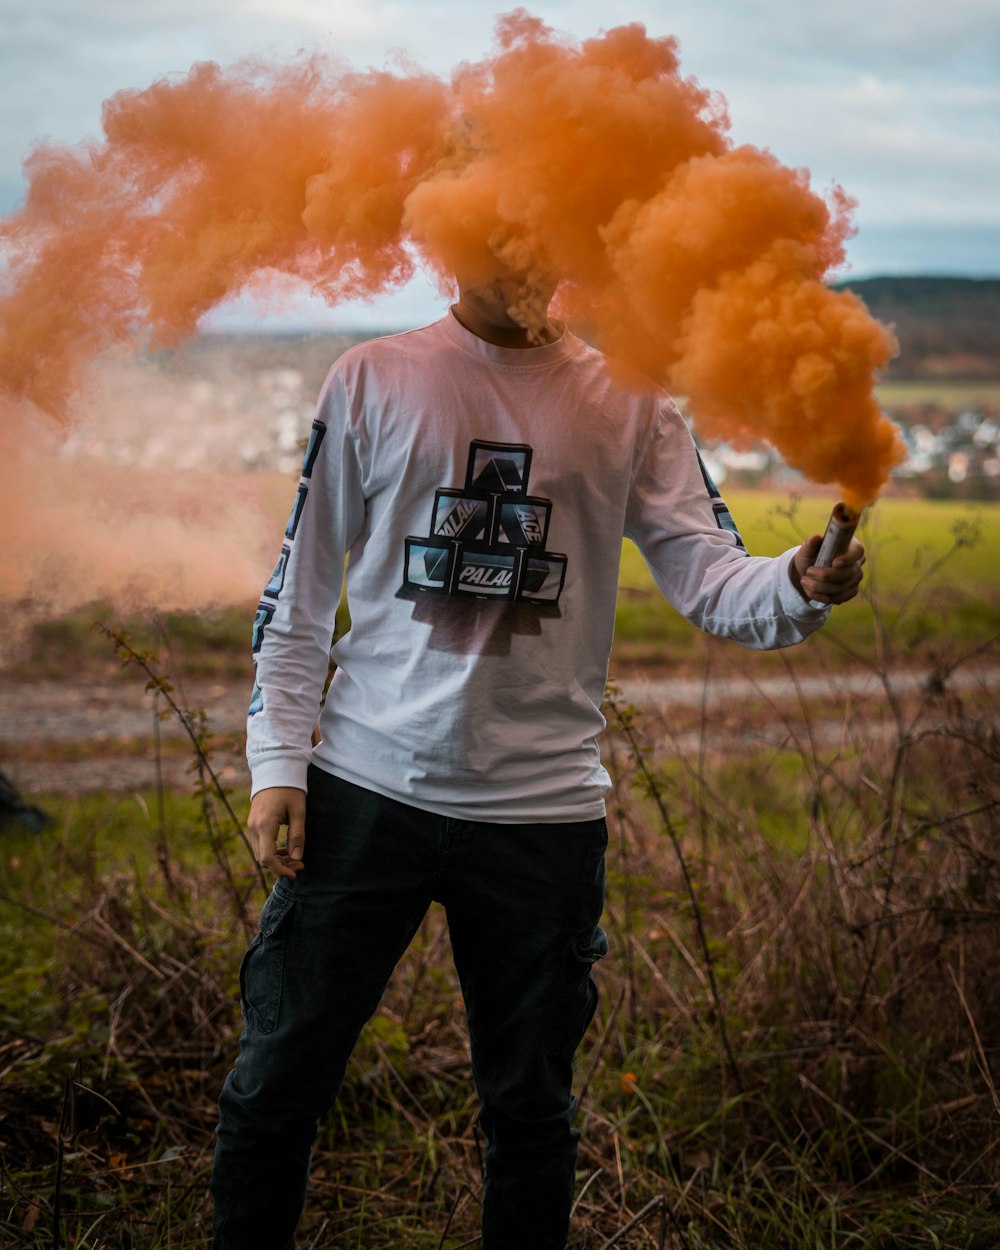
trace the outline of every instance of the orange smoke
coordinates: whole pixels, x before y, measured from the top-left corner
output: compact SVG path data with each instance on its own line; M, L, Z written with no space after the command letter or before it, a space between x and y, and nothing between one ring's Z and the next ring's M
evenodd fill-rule
M331 302L379 293L407 281L418 257L449 290L456 272L473 281L510 268L532 277L561 276L556 306L573 323L583 325L630 379L640 374L685 395L701 432L739 442L764 438L813 481L835 484L850 503L874 499L904 448L872 396L873 382L894 351L893 339L854 296L826 288L823 277L843 260L852 204L838 187L826 201L809 189L807 172L785 168L768 151L731 145L724 101L680 74L674 38L649 38L640 24L627 25L582 43L559 36L519 9L498 20L496 56L458 69L450 84L416 71L353 73L319 55L278 67L247 61L228 70L202 63L185 76L113 96L103 108L104 141L73 149L41 145L26 160L30 185L24 207L0 225L8 272L0 310L0 376L6 396L65 419L88 364L111 344L142 334L169 345L193 333L205 312L246 288L303 281Z
M222 469L186 465L181 471L176 448L158 449L162 467L119 462L123 444L110 442L108 430L120 438L132 423L132 413L144 406L152 429L165 408L156 392L142 396L118 367L95 387L96 411L78 427L80 445L68 459L57 429L6 418L0 430L0 530L4 538L0 559L0 604L7 606L0 646L0 667L17 658L33 623L98 601L123 614L155 607L162 611L199 611L210 605L249 604L260 589L262 570L273 557L276 522L287 508L287 478L274 473L235 475ZM151 372L154 387L163 381Z

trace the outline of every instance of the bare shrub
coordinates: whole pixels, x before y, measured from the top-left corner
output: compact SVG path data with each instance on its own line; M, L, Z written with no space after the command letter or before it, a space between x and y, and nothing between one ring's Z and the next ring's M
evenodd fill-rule
M1000 740L990 699L958 694L953 676L969 659L939 663L921 688L901 682L890 644L871 661L881 692L874 707L807 696L795 663L786 672L797 701L771 709L783 731L773 744L724 748L704 735L692 752L679 747L669 723L611 702L607 753L616 777L606 918L613 954L599 969L603 1005L579 1059L583 1137L574 1236L580 1250L614 1246L799 1250L806 1245L986 1248L996 1244L1000 1187L1000 997L995 990L1000 917ZM5 964L0 1040L3 1237L18 1246L195 1247L209 1244L206 1186L218 1089L236 1048L236 964L263 893L232 806L213 778L205 723L179 707L193 728L196 824L185 834L159 809L156 838L109 873L92 853L102 826L76 816L37 855L30 874L3 873L3 937L18 933L23 958ZM458 1248L477 1239L480 1156L463 1011L442 913L432 908L354 1055L340 1100L316 1143L312 1198L300 1244ZM150 656L142 660L155 697L169 695Z

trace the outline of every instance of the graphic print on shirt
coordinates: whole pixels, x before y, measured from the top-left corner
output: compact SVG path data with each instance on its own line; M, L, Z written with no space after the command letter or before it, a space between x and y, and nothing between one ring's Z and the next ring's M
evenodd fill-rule
M464 487L443 486L435 491L428 534L405 538L403 592L547 605L557 605L566 576L566 555L545 550L552 507L551 500L527 494L532 452L531 446L475 440L471 441Z
M284 583L293 542L296 535L309 489L308 481L311 477L326 430L325 423L315 419L312 424L309 442L306 451L300 481L284 533L285 538L277 562L265 587L255 615L252 636L252 651L254 667L256 674L257 656L261 647L265 631L274 616ZM248 715L253 716L263 710L264 695L256 680L252 689Z
M746 553L747 549L733 517L708 469L699 450L697 456L698 462L707 490L712 501L712 508L719 528L735 536L737 547Z

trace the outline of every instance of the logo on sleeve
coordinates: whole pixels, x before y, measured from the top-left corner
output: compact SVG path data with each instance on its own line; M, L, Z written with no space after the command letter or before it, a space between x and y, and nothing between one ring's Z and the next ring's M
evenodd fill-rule
M719 490L699 451L697 454L698 462L704 482L712 503L712 507L716 522L719 528L733 535L737 547L746 553L747 549L733 517L728 507L722 498Z

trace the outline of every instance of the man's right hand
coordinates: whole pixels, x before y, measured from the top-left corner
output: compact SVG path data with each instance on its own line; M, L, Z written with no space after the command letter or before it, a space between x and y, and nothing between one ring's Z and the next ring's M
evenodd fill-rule
M247 826L257 862L276 876L294 879L304 866L303 860L305 833L306 793L298 788L274 787L259 791L252 799ZM287 847L277 848L278 832L284 825L288 828Z

